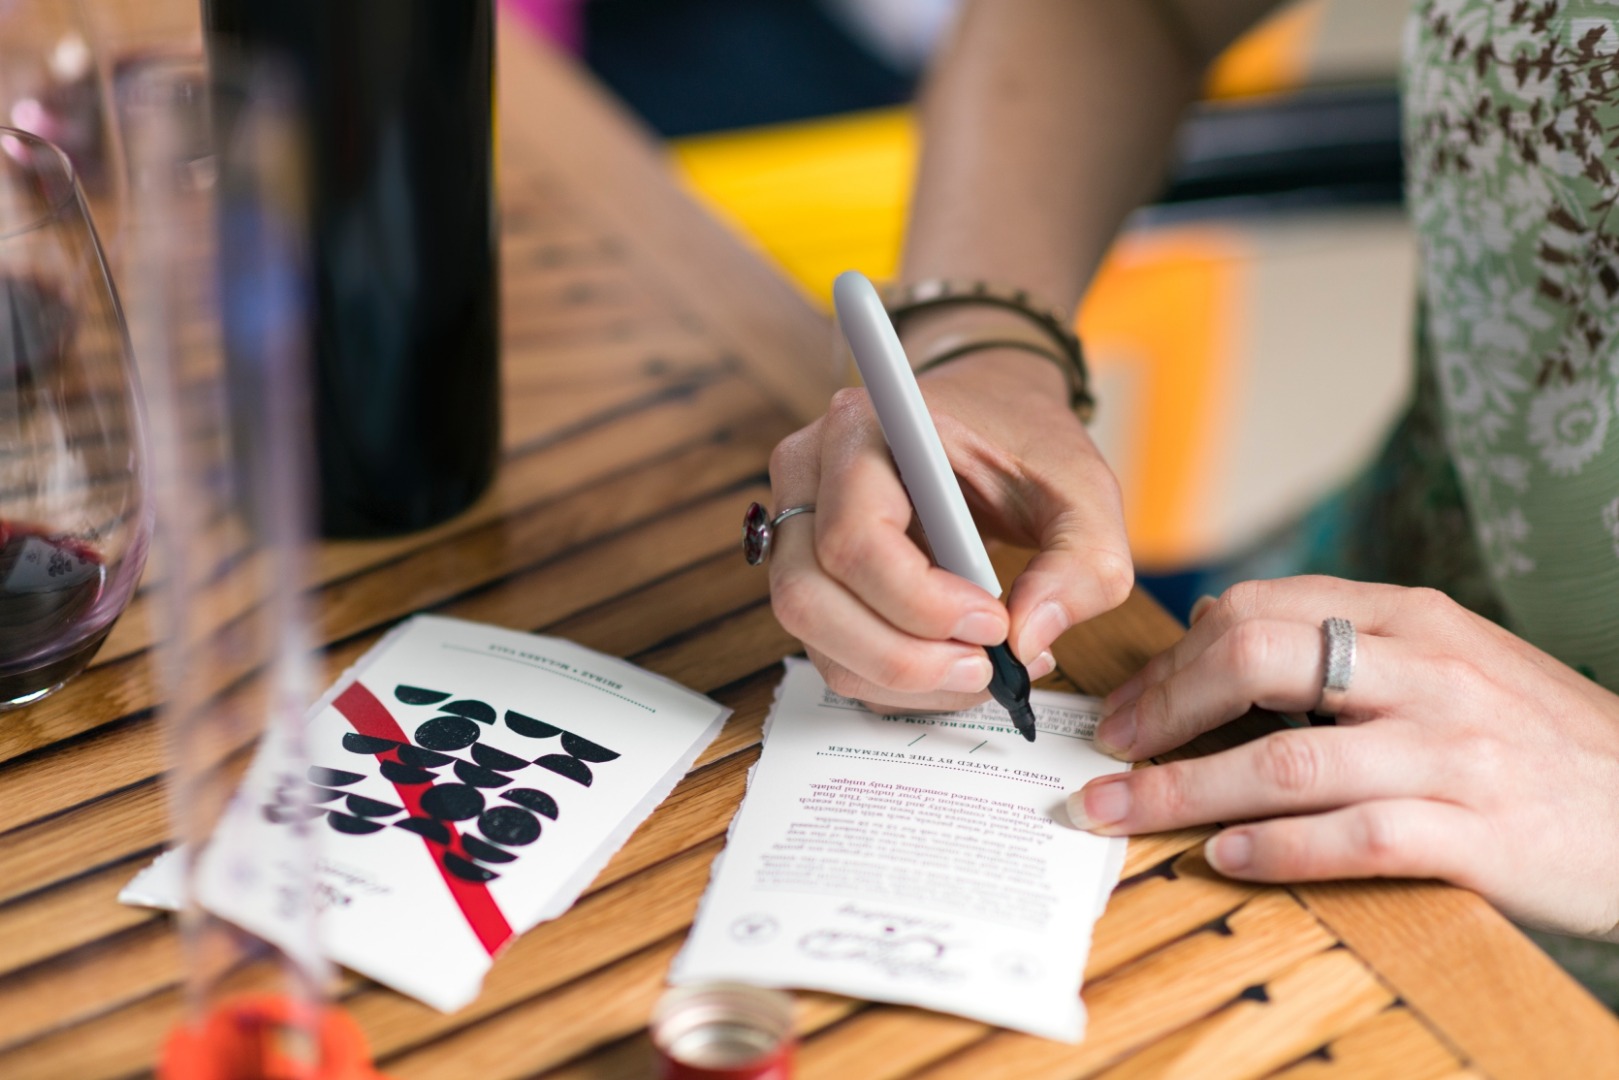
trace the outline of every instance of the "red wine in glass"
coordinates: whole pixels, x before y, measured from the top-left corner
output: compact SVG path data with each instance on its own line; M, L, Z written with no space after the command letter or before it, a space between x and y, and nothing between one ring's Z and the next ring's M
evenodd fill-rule
M29 133L0 126L0 711L39 700L85 668L133 594L144 563L152 523L146 497L144 426L124 322L99 243L71 166L60 149Z
M54 688L85 666L111 629L111 621L98 630L85 631L106 583L106 567L97 552L83 541L56 535L39 526L0 520L0 701L23 703Z

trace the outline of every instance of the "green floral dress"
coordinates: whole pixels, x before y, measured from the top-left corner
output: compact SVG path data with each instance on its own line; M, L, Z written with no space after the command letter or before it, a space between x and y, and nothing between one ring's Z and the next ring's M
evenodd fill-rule
M1414 393L1411 405L1371 468L1304 518L1246 555L1209 572L1200 587L1211 593L1238 579L1308 572L1441 589L1613 690L1619 691L1619 160L1619 0L1416 0L1407 26L1404 89L1407 199L1421 254ZM1619 947L1537 933L1536 939L1611 1007L1619 1008Z
M1430 0L1416 5L1408 31L1405 100L1409 206L1420 241L1424 321L1418 340L1419 362L1438 398L1437 416L1471 526L1474 549L1506 623L1528 640L1614 689L1619 689L1619 366L1619 149L1611 146L1619 135L1619 4L1602 0Z
M1446 515L1442 529L1410 551L1427 560L1399 576L1429 580L1500 619L1528 641L1619 691L1619 324L1619 3L1614 0L1426 0L1416 4L1408 26L1404 88L1408 201L1421 250L1422 319L1418 327L1418 401L1373 476L1404 466L1421 472L1423 483L1404 494L1417 513L1386 509L1401 499L1390 484L1369 505L1385 507L1386 521ZM1538 934L1540 943L1611 1006L1619 1008L1619 948ZM1464 514L1473 540L1436 559L1432 537L1454 538ZM1441 444L1453 473L1437 463Z

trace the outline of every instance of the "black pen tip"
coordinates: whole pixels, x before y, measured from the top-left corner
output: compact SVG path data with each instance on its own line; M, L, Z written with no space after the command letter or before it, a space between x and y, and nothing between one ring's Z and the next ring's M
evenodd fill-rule
M1030 742L1035 741L1035 717L1029 700L1030 680L1026 669L1016 658L1007 644L985 647L992 664L993 675L988 688L991 696L1008 711L1017 730Z

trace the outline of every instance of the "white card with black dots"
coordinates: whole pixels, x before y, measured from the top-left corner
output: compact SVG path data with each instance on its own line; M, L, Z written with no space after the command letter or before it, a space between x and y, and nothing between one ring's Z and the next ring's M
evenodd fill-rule
M293 945L278 899L283 874L264 853L286 850L284 829L311 829L318 842L314 874L322 946L331 959L444 1011L473 1001L495 954L519 933L564 913L718 733L730 710L661 676L567 641L439 617L419 616L399 626L361 659L312 709L304 733L308 763L299 774L273 744L263 746L197 869L202 906L270 940ZM175 875L159 865L125 890L129 903L178 902Z

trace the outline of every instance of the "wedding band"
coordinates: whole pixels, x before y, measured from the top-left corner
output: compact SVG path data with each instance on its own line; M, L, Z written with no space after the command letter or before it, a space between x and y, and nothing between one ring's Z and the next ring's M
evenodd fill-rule
M755 502L749 506L744 516L742 546L745 558L750 565L759 566L769 557L775 533L783 521L798 514L815 512L815 504L807 504L785 508L772 519L762 504Z
M1320 701L1313 712L1329 717L1336 717L1345 707L1345 698L1353 676L1356 657L1356 632L1351 620L1335 617L1324 619L1321 625L1324 637L1325 670Z

